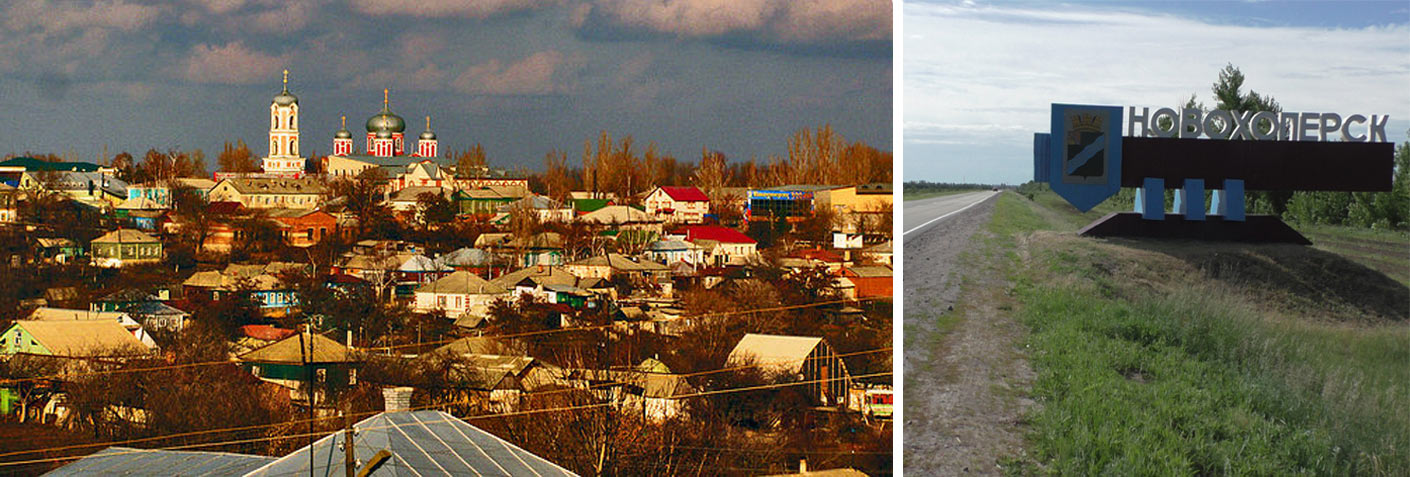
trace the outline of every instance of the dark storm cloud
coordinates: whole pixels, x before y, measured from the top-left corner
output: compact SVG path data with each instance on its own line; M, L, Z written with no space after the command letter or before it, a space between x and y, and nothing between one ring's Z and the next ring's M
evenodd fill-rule
M417 132L430 114L445 151L483 143L495 165L537 167L548 150L577 151L600 131L657 143L662 151L690 161L704 145L738 158L786 153L786 138L797 129L830 123L847 138L890 149L890 2L871 0L735 1L520 0L407 2L376 0L289 2L271 0L73 1L23 0L0 4L0 103L21 124L0 131L1 153L74 151L90 159L107 144L110 152L183 147L216 151L226 140L242 139L264 154L268 100L279 88L280 70L290 69L290 89L298 95L304 115L301 150L325 152L343 114L353 130L381 107L382 88L390 88L393 107Z

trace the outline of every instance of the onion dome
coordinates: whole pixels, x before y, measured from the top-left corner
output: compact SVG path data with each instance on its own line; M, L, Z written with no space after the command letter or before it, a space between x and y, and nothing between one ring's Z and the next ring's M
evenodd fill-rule
M380 130L376 132L376 138L381 139L389 139L393 137L392 132L388 130Z
M426 119L427 124L426 129L419 137L423 140L436 140L437 138L435 134L431 129L430 124L430 116L427 116Z
M391 133L400 133L405 131L405 121L399 116L391 112L389 107L388 90L384 90L384 106L382 111L368 119L366 126L367 132L376 133L383 131Z
M298 98L287 90L287 84L288 70L283 70L283 90L273 98L273 103L280 106L288 106L298 103Z
M346 118L344 115L342 118L342 125L340 129L335 134L335 138L340 139L350 139L354 136L346 129Z

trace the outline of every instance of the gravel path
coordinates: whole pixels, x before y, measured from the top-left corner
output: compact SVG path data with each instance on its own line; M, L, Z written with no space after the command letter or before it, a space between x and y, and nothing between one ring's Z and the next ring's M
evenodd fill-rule
M904 468L908 475L1001 475L1000 459L1021 454L1023 441L1019 418L1031 403L1026 396L1034 375L1020 351L1026 329L1008 312L1011 301L1003 292L1008 288L998 263L983 257L978 237L993 212L997 196L905 238L904 315L905 346L904 367ZM938 320L943 316L958 322L942 330ZM968 258L960 257L967 250L974 251ZM962 279L970 284L961 290Z

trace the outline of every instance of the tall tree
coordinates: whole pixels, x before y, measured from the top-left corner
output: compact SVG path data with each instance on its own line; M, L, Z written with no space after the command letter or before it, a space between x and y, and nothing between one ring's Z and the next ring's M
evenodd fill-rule
M258 165L256 164L254 155L246 144L241 140L237 140L237 144L233 145L227 141L217 160L218 165L221 171L228 172L256 172L260 170Z
M488 169L486 154L482 145L477 142L467 150L454 154L456 165L456 174L462 177L474 177L485 173Z

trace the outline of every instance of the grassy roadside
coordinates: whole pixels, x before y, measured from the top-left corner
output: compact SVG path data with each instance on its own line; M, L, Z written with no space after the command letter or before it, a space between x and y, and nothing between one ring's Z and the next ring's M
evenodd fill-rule
M948 190L946 191L931 191L923 192L907 191L903 190L903 200L907 201L961 194L985 190L976 188L974 189Z
M1405 262L1384 254L1409 248L1410 241L1385 236L1363 237L1344 231L1319 232L1355 246L1363 258L1296 247L1078 239L1069 232L1095 218L1078 214L1049 191L1030 201L1011 193L1002 196L992 226L1022 245L1010 256L1018 271L1012 275L1021 318L1030 328L1030 355L1037 374L1033 393L1040 403L1030 415L1032 458L1015 473L1134 475L1243 474L1410 475L1410 321L1406 320L1405 280L1362 261L1381 260L1404 269ZM1365 306L1367 296L1335 290L1335 282L1372 283L1394 298L1383 306ZM1315 300L1290 301L1283 298L1306 293L1288 283L1302 281L1309 289L1334 288ZM1254 273L1260 266L1283 273Z

